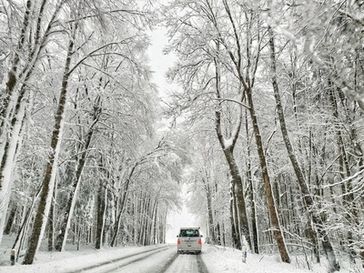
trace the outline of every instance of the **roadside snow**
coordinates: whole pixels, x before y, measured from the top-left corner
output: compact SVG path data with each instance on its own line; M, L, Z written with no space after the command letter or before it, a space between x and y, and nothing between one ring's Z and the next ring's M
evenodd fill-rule
M249 254L247 259L247 263L242 263L241 251L235 249L213 246L204 243L203 247L201 257L207 268L209 273L239 273L243 272L250 273L327 273L327 262L323 261L322 265L314 263L312 271L308 270L303 258L304 257L291 255L292 263L288 264L282 263L277 255L273 256L264 254L259 255ZM132 254L138 253L149 250L156 249L162 245L157 246L137 247L126 247L112 248L97 250L91 248L78 251L52 252L39 252L35 264L31 265L0 266L0 273L63 273L82 269L82 268L98 264ZM138 273L144 272L153 273L158 273L166 269L165 265L169 260L172 262L167 272L188 272L195 273L197 258L195 255L178 255L175 261L175 245L170 245L169 248L154 254L151 252L143 258L143 257L136 262L132 260L138 256L118 262L111 263L105 267L115 268L120 263L120 268L116 270L117 272ZM363 270L359 264L353 264L345 260L340 256L345 262L341 261L342 268L340 272L334 273L363 273ZM1 256L5 252L0 252ZM177 268L183 271L177 271Z
M155 248L159 246L149 246L145 247L125 247L105 249L98 250L92 249L88 249L80 251L50 252L41 252L37 255L37 259L33 265L24 265L18 264L14 266L0 266L0 272L3 273L50 273L48 272L57 273L79 270L85 267L101 263L113 259L147 250Z
M328 273L327 265L324 261L322 265L317 264L313 265L312 271L308 270L301 257L291 256L292 262L291 264L286 264L281 262L278 256L250 254L249 253L246 264L242 262L241 251L235 249L219 247L208 245L204 245L202 258L209 272L210 273L222 273L226 272L231 273L245 272L254 273L318 273ZM355 265L347 263L343 263L342 268L338 273L358 273L363 272L359 265Z

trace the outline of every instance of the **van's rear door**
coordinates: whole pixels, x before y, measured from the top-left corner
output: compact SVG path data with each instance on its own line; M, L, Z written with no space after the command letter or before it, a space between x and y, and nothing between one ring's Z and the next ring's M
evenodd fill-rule
M196 229L184 229L186 230L181 230L179 238L180 240L182 250L183 249L187 249L185 250L191 249L195 249L199 247L198 241L200 240L200 235L198 230Z

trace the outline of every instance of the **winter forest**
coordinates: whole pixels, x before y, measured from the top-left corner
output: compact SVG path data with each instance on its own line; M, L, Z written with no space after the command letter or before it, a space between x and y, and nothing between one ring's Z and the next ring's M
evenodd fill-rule
M124 246L145 246L166 243L169 213L182 207L181 188L186 187L190 193L186 206L200 221L206 243L242 250L244 262L252 255L265 253L278 256L281 264L293 262L293 255L302 255L306 270L325 260L329 272L341 271L344 259L361 270L364 262L364 0L177 0L163 1L141 0L0 0L0 261L9 259L8 252L13 248L17 264L32 265L40 251L62 252L71 247L79 250L87 246L99 249ZM168 42L161 50L176 59L165 76L173 88L162 89L153 78L154 68L147 54L152 32L156 27L166 30Z

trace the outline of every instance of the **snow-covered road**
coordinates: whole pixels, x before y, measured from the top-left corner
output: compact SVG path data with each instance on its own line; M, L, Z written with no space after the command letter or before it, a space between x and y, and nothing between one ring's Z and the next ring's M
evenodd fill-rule
M96 273L104 273L108 272L123 273L131 273L129 272L138 273L208 273L207 269L202 260L200 255L188 254L176 254L176 246L168 246L151 251L116 260L112 261L112 263L105 263L104 265L86 270L82 270L81 272ZM76 271L73 273L80 272L80 271Z
M168 273L186 273L184 272L192 273L196 272L203 273L208 273L206 267L201 258L201 255L185 254L179 254L175 260L171 265L166 271L163 272Z
M92 273L104 273L108 272L123 273L239 273L243 272L256 273L328 273L326 260L321 264L311 264L313 268L311 270L307 269L304 256L293 256L292 264L288 264L282 263L277 255L258 254L249 254L246 264L241 262L241 251L232 248L208 245L203 245L201 255L187 254L176 254L176 245L157 245L139 247L132 246L97 250L91 249L80 251L72 251L61 253L56 252L52 253L46 252L41 252L35 264L31 265L21 265L21 261L14 266L0 266L0 273L79 273L83 272ZM356 265L342 261L342 269L339 273L347 273L362 272L361 265Z

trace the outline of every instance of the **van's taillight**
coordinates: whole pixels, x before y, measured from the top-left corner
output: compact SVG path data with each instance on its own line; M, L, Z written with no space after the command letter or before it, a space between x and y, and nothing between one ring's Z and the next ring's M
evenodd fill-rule
M181 242L179 238L177 241L177 245L181 244Z
M197 243L201 245L202 245L202 240L200 239L198 239Z

